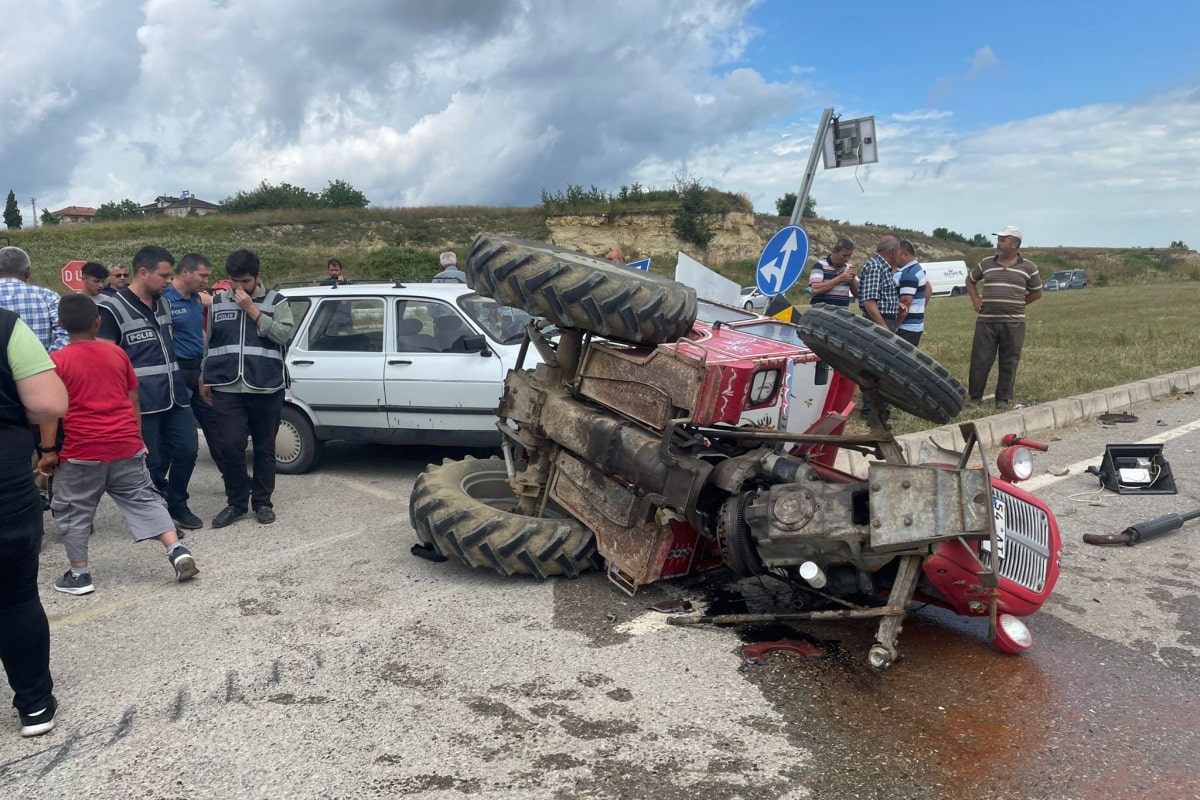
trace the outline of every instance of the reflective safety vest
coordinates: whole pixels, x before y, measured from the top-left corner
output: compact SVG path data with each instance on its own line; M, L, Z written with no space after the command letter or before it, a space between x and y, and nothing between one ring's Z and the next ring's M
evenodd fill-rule
M170 309L165 298L159 297L154 305L154 324L125 297L119 294L100 298L99 304L113 313L120 330L120 339L117 343L130 359L139 382L138 395L141 414L151 414L166 411L176 405L189 407L191 397L175 355Z
M283 346L259 334L257 326L237 304L234 292L230 291L216 295L211 306L209 344L203 370L205 385L215 387L231 385L242 379L251 389L268 390L282 389L285 385L284 374ZM279 305L287 300L276 290L268 290L263 296L253 298L261 313L271 316Z

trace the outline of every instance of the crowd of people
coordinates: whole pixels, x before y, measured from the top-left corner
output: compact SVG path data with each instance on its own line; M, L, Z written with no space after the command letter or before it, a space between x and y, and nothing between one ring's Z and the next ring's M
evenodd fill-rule
M1042 297L1043 289L1037 266L1020 255L1022 230L1009 225L997 233L997 253L984 259L969 272L965 287L977 315L970 359L967 408L980 408L992 368L999 359L994 408L1001 411L1008 409L1014 398L1015 377L1024 340L1025 307ZM855 298L863 315L917 347L925 331L924 317L933 290L910 242L891 234L881 237L874 252L859 270L850 262L856 245L846 237L838 240L829 255L814 262L807 285L814 303L847 308ZM870 416L870 408L864 397L862 416Z
M163 247L145 246L135 254L128 267L87 262L82 270L82 291L65 297L30 282L33 264L24 249L0 247L0 581L0 651L25 737L52 730L57 709L49 666L49 630L37 587L44 507L30 465L49 481L49 507L62 538L69 567L53 582L53 589L76 597L96 591L87 548L100 498L107 493L125 517L135 542L159 540L176 579L183 583L199 574L196 558L182 542L186 532L205 524L190 508L188 488L197 458L199 424L224 483L227 505L210 521L213 529L228 526L252 510L259 524L274 523L275 439L284 397L283 349L295 325L283 296L263 286L257 254L239 249L224 260L229 287L210 296L211 261L195 252L178 259ZM253 472L246 470L247 444L253 446Z

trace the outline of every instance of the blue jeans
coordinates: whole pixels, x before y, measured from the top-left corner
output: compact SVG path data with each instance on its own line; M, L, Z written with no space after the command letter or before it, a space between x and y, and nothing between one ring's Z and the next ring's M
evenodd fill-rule
M0 657L14 695L13 704L21 714L34 713L48 706L53 685L49 666L50 634L47 618L40 601L37 585L40 549L43 532L43 516L40 502L30 489L32 498L23 511L0 518Z
M173 515L187 508L189 482L195 467L198 451L198 441L195 418L190 407L175 405L166 411L142 415L142 436L148 451L147 465L156 489L166 497L168 509Z

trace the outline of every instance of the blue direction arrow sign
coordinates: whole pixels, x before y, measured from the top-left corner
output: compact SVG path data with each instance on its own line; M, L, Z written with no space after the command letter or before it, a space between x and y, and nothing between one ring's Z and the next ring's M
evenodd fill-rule
M766 245L758 262L756 277L757 288L765 294L773 296L785 292L792 287L801 276L808 253L809 243L807 235L800 226L787 226L775 234Z
M641 260L627 263L626 266L633 269L644 271L648 271L649 269L651 258L646 258Z

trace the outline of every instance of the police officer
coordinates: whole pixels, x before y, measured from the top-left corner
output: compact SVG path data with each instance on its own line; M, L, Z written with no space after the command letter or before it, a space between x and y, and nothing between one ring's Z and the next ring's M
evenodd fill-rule
M259 258L250 250L239 250L228 256L225 267L233 287L213 298L208 346L199 385L202 397L212 405L217 419L215 459L223 478L228 506L212 520L212 528L224 527L246 515L250 504L259 524L270 524L277 519L271 502L275 484L275 440L283 405L285 380L283 350L294 329L293 315L284 297L274 290L266 290L261 283ZM253 444L253 478L247 473L245 456L248 436Z
M170 306L162 296L173 275L174 256L161 246L147 246L139 250L131 263L132 281L114 295L101 297L99 304L101 324L97 337L115 343L127 353L137 375L142 437L147 449L147 466L157 489L166 499L168 510L179 529L200 529L204 524L188 507L188 488L197 457L198 439L190 405L191 397L176 357Z

